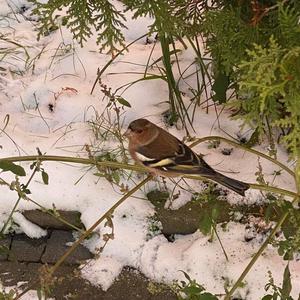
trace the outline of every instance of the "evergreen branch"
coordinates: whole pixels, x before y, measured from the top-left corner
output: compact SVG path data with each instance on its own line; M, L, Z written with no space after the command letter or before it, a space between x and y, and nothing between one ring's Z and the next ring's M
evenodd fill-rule
M93 4L94 11L96 12L94 18L97 22L95 28L98 33L97 44L101 44L100 50L104 50L105 48L109 48L108 53L113 53L118 50L115 45L119 45L123 47L125 46L124 41L124 37L122 33L121 28L127 28L122 21L126 21L125 16L121 12L116 10L116 9L109 1L105 0L100 0L98 1L94 1Z
M91 26L95 27L93 16L93 11L89 1L85 0L72 0L69 7L67 11L67 26L73 34L74 38L78 41L82 48L84 42L88 41L86 40L91 37L92 33Z
M47 3L40 2L37 0L27 0L34 5L34 9L32 11L31 15L36 16L38 17L39 23L37 27L38 31L38 39L40 39L42 35L43 36L49 33L50 29L56 27L55 19L59 16L53 14L57 11L61 10L63 7L67 7L70 4L72 0L52 0Z
M123 13L117 10L113 4L106 0L99 0L95 1L91 0L51 0L45 3L42 3L37 0L28 0L35 6L31 14L38 16L39 20L38 31L38 38L48 33L53 28L57 28L58 26L57 20L59 16L58 12L67 7L67 14L63 17L64 21L62 25L66 25L72 33L74 38L77 40L82 47L84 42L93 35L93 29L97 30L97 43L102 45L100 51L108 47L108 52L111 53L118 50L117 46L124 46L124 36L121 29L126 27L124 23L125 17Z

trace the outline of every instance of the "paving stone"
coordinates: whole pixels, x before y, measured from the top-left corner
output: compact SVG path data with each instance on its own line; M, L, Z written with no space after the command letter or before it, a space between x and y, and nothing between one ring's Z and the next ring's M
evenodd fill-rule
M7 260L9 252L11 241L11 237L9 236L5 236L4 238L0 239L0 261L4 261Z
M71 230L75 229L70 226L62 222L56 218L52 216L47 213L40 210L29 210L22 212L25 217L25 218L41 227L45 229L50 229ZM69 223L81 229L85 229L85 228L80 219L81 213L77 211L69 211L57 210L57 212L60 216L63 219Z
M11 249L8 259L11 261L15 261L16 260L22 262L39 262L44 251L46 246L47 237L45 237L37 239L32 239L28 237L24 234L19 234L21 235L16 235L12 238Z
M54 230L48 240L47 245L45 252L42 257L42 263L54 263L70 248L66 244L74 241L73 235L70 231ZM65 264L80 264L84 260L91 259L93 256L89 250L80 244L71 255L65 260Z

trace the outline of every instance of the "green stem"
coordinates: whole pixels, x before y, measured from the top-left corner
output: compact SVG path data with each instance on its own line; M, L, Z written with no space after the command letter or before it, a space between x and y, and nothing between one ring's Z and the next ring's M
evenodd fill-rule
M89 165L96 165L102 167L118 168L136 171L143 172L145 172L146 169L144 167L136 165L130 165L116 162L106 161L101 161L92 160L88 158L82 158L65 156L45 155L39 156L33 155L35 156L20 156L12 157L0 158L0 161L18 162L33 161L37 160L37 159L41 161L50 161L63 162L80 164Z
M288 190L283 189L271 186L259 184L251 184L253 183L249 184L252 189L262 190L279 194L285 195L293 198L295 197L299 197L300 195L294 192L292 192Z
M103 222L108 216L112 215L115 209L123 203L123 202L137 191L149 181L153 178L150 174L149 176L129 191L98 219L85 233L81 235L77 241L73 243L73 245L59 258L55 264L55 265L50 268L49 269L49 273L48 273L51 277L55 272L61 265L73 252L79 245L87 237L95 230L97 226ZM39 280L35 280L34 282L21 293L17 295L14 299L15 300L19 299L26 293L37 285L38 281Z
M284 195L294 198L295 197L300 197L300 194L287 190L270 186L257 184L248 183L250 186L250 188L267 191ZM213 179L207 178L197 175L184 175L181 177L196 180L206 180L213 181L214 183Z
M279 166L280 167L288 173L295 178L295 174L292 170L287 167L282 163L272 158L265 154L251 148L248 148L238 143L223 137L215 136L207 136L209 137L205 137L197 139L196 141L189 145L189 147L193 147L201 143L208 141L214 140L223 141L234 146L242 149L246 151L254 154L264 158Z
M19 196L15 204L8 217L8 218L2 228L0 232L0 236L4 233L15 211L19 203L23 197L22 195L22 191L18 191L18 194ZM38 170L40 166L41 161L37 161L37 163L34 169L34 170L31 175L27 182L24 186L23 190L27 189L30 183Z
M217 231L216 225L214 223L213 226L212 226L218 240L220 244L222 250L227 261L228 263L229 259L228 256L224 247Z
M27 200L33 203L38 206L41 210L42 211L43 211L49 215L50 215L66 225L75 230L83 234L85 231L71 223L66 220L59 215L55 214L56 213L51 212L51 210L46 208L38 203L39 202L34 201L33 199L27 198Z
M26 195L26 200L31 202L38 206L41 210L46 212L48 214L59 220L63 223L67 225L77 231L84 233L85 231L78 227L70 223L59 215L52 213L51 210L48 209L41 205L37 202L27 196ZM2 179L0 179L0 183L1 185L5 185L8 187L10 187L10 184ZM1 232L0 234L1 236ZM9 221L9 218L8 219Z
M171 62L170 59L169 44L164 32L163 31L159 33L160 42L162 51L163 59L163 63L165 67L169 91L169 96L170 104L172 119L176 121L177 113L173 92L174 94L176 89L175 84L175 80L173 75ZM177 99L177 100L181 101L178 99Z
M225 300L230 300L231 294L232 296L236 289L240 287L242 282L246 276L258 259L259 257L264 251L270 242L273 238L280 227L289 215L289 210L282 215L282 216L278 222L272 230L270 234L259 249L255 254L246 267L233 286L230 290L226 295L224 299ZM296 203L298 199L296 196L292 202L292 204Z
M90 94L93 94L93 92L98 81L104 72L112 63L115 59L125 51L128 50L128 49L131 45L135 43L139 40L149 35L148 34L148 33L138 37L138 38L127 45L114 56L101 70L97 75L96 79L92 87Z
M148 172L146 168L142 166L138 165L134 165L119 163L118 162L104 161L99 162L86 158L80 158L64 156L57 156L43 155L41 156L25 156L9 157L1 159L0 160L8 161L12 162L29 161L39 160L40 161L55 161L73 163L91 165L96 165L102 167L106 167L124 169L140 172ZM296 197L300 195L291 191L286 190L270 186L255 184L250 184L250 187L254 189L258 189L285 195L291 197ZM195 180L208 180L208 179L199 175L183 175L183 177Z

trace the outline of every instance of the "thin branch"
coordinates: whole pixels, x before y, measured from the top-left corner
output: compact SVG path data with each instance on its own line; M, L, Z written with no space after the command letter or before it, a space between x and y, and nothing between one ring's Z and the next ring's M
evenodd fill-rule
M126 50L128 50L128 47L135 43L139 40L149 35L148 34L148 33L138 37L138 38L127 45L114 56L101 70L97 75L97 76L91 90L90 94L92 95L96 85L98 81L101 77L104 72L111 64L114 60Z
M270 234L259 249L255 254L246 267L233 286L228 292L225 297L224 300L229 300L231 299L231 295L235 292L236 289L240 287L242 282L246 276L258 259L263 252L274 237L276 233L280 227L289 215L289 211L285 212L272 230ZM294 204L300 199L296 196L292 202L292 204Z
M254 154L264 158L279 166L288 173L292 176L295 177L295 175L293 171L282 163L272 158L265 154L251 148L248 148L241 144L235 142L226 138L217 136L208 136L206 137L200 138L198 139L190 145L189 146L189 147L193 147L199 144L207 141L216 140L223 141L234 146L242 149L246 151Z
M21 190L20 190L16 192L18 192L18 198L9 215L7 219L0 232L0 236L4 233L13 215L16 210L19 203L24 196L23 195L24 192ZM27 189L30 183L33 179L36 173L39 170L41 162L39 161L37 161L37 163L34 169L34 170L31 175L26 184L24 185L23 190ZM20 188L19 186L18 189Z
M96 165L99 167L104 167L121 169L125 169L140 172L149 172L145 167L138 165L134 165L115 162L107 161L102 161L100 162L85 158L80 158L64 156L58 156L42 155L40 156L29 156L9 157L0 159L0 161L8 161L12 162L23 161L33 161L37 160L44 161L52 161L73 163L80 164L92 165ZM270 186L249 183L250 187L254 189L257 189L276 193L285 195L291 197L296 197L300 195L296 193L291 191ZM197 180L212 180L199 175L184 175L181 177ZM275 160L274 159L274 163L282 164ZM269 159L273 160L267 156L265 156ZM222 139L227 141L227 139L223 138Z

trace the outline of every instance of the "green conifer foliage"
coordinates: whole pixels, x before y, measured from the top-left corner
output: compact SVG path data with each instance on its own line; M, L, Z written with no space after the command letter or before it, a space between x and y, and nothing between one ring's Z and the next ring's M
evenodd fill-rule
M263 134L267 131L270 135L279 130L284 134L284 140L293 158L298 159L300 155L300 88L300 45L300 1L296 0L209 0L123 0L124 11L119 11L110 1L102 0L50 0L46 3L42 3L37 0L30 0L35 6L33 13L39 17L39 36L47 33L51 27L56 26L61 9L67 10L62 23L67 26L81 45L92 35L94 30L98 36L97 42L102 50L114 53L124 46L124 38L121 29L125 27L125 13L128 9L133 12L133 18L138 18L142 16L149 16L153 18L153 22L149 28L149 32L157 32L163 41L172 41L186 37L191 41L197 36L204 36L205 46L213 61L212 76L215 82L212 87L215 92L213 100L220 103L226 102L226 91L229 87L235 91L237 100L235 104L239 109L239 117L257 129L256 133ZM172 69L166 69L170 65L171 59L167 59L162 42L162 49L169 85L170 95L174 94L171 104L176 108L176 100L185 112L179 89L177 91Z

